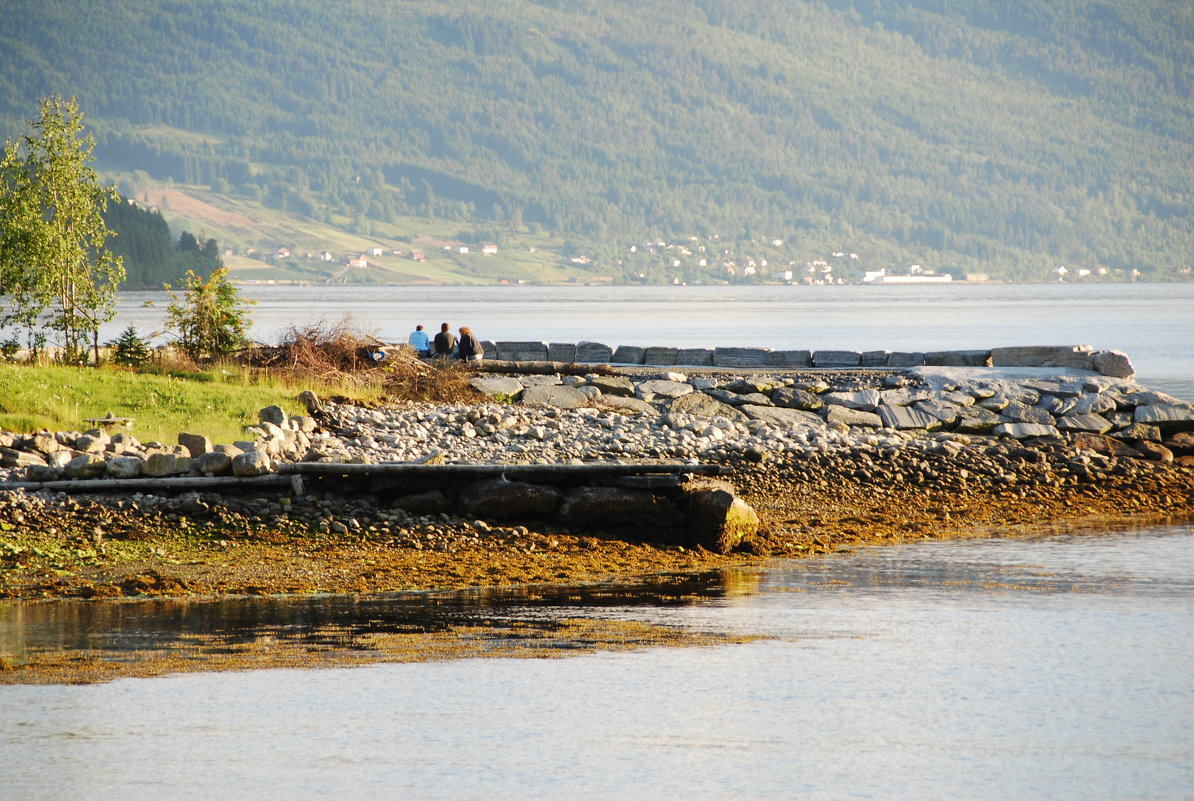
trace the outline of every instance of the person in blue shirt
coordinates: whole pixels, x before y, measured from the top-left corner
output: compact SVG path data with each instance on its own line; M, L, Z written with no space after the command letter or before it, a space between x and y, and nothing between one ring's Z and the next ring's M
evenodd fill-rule
M409 337L409 343L416 351L418 355L423 356L428 355L430 350L430 341L428 335L424 330L424 326L419 324Z

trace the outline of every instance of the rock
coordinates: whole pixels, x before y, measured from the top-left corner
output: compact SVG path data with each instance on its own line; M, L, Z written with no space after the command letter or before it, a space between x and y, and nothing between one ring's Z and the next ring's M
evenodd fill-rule
M579 363L608 363L612 361L612 351L610 347L601 343L594 342L582 341L577 344L575 361Z
M921 352L892 352L888 357L887 366L894 368L904 368L922 366L925 364L925 354Z
M963 367L982 366L988 366L991 355L989 350L965 350L963 351L948 351L926 352L924 356L924 364L928 366L959 366Z
M658 413L657 408L645 401L638 398L609 395L602 395L596 402L605 408L614 409L621 412L627 412L637 414L649 414L654 415Z
M878 428L883 427L883 422L879 415L866 411L854 409L839 405L828 405L825 411L826 422L830 425L845 425L851 427L869 427Z
M1167 438L1163 444L1168 448L1177 456L1189 455L1194 454L1194 432L1179 432Z
M918 401L913 405L915 409L936 418L946 425L951 425L956 421L960 413L961 407L941 400L930 399ZM1052 423L1052 417L1048 421Z
M142 465L142 474L151 477L162 477L187 473L191 468L191 458L171 453L156 452L146 457Z
M764 348L724 347L718 347L714 349L713 364L719 367L762 367L767 366L770 349Z
M808 391L791 387L782 387L772 391L771 400L774 405L785 408L800 409L808 411L815 411L821 409L825 404L821 397Z
M876 409L884 427L901 430L918 429L932 430L943 427L943 422L937 418L913 408L882 404Z
M323 407L316 393L310 390L305 390L296 398L299 402L303 403L309 415L316 415L323 411Z
M232 459L232 474L239 477L249 477L270 474L272 470L271 460L267 455L255 450L250 450Z
M85 453L101 454L105 452L108 444L110 440L105 437L97 437L85 434L76 438L74 442L75 450Z
M217 451L212 451L192 457L192 469L200 474L225 475L231 472L233 457L226 453Z
M703 392L692 392L676 398L670 404L669 411L673 413L684 413L703 418L712 418L719 417L738 422L742 422L748 419L747 415L731 406L715 399Z
M635 385L629 378L622 376L595 376L588 381L592 385L600 389L603 394L608 395L625 396L629 397L635 395Z
M1194 430L1194 405L1180 403L1160 403L1142 406L1137 406L1134 412L1134 422L1157 426L1164 433Z
M548 517L556 507L561 495L559 490L550 486L513 482L498 478L474 482L461 490L458 501L461 508L470 514L489 519L498 520L531 519Z
M678 365L693 366L713 366L713 361L714 353L713 349L707 348L682 348L678 350L675 363Z
M317 422L313 417L306 415L294 415L290 417L291 426L296 430L305 433L313 433L318 427Z
M886 367L890 356L890 352L885 350L879 351L869 351L861 353L860 362L860 366L873 368L878 367Z
M963 433L988 433L997 425L1004 421L1000 414L975 405L970 407L959 407L958 415L954 423L954 430Z
M1035 423L1002 423L992 428L992 433L996 435L1007 436L1017 439L1022 439L1034 437L1057 437L1061 435L1055 425L1047 425Z
M32 436L30 446L33 451L47 455L63 449L64 447L51 433L44 431L39 431Z
M546 342L538 341L500 341L495 343L497 359L505 361L546 361L548 354L548 346Z
M648 380L640 383L636 388L635 395L644 399L657 396L665 398L676 398L694 391L690 384L664 380Z
M558 374L527 374L518 379L524 388L532 386L553 386L563 384L562 376Z
M585 394L573 387L558 385L554 386L534 386L528 387L524 390L521 401L522 405L536 405L553 406L559 408L572 409L590 406L591 402Z
M1131 423L1114 432L1113 436L1117 438L1128 440L1143 440L1161 443L1162 437L1160 429L1156 426L1139 423Z
M728 553L756 535L760 524L758 516L751 506L736 495L732 486L726 482L714 479L700 478L688 482L683 486L688 533L693 543L716 553Z
M212 444L209 438L203 435L179 432L178 437L178 444L185 448L192 458L212 451Z
M645 349L637 346L631 346L621 345L615 350L611 359L612 362L618 364L639 365L643 364Z
M500 396L510 400L515 400L520 397L524 389L523 385L517 378L479 375L469 379L470 385L484 395L491 398Z
M818 368L844 368L859 367L861 363L861 352L842 350L819 350L814 353L813 358L814 365Z
M1072 440L1075 447L1092 451L1105 456L1120 458L1139 458L1143 455L1137 450L1117 439L1102 434L1076 433Z
M59 467L47 465L31 465L25 468L25 480L32 482L41 482L56 481L63 477L64 467Z
M1014 401L1009 403L1000 411L1003 417L1013 423L1027 423L1051 426L1055 423L1053 416L1046 411L1037 407Z
M497 359L497 347L495 342L488 340L481 340L480 343L483 359L489 361L493 361Z
M997 367L1005 366L1020 367L1059 367L1089 370L1093 369L1092 360L1092 346L1024 346L991 348L991 365Z
M1158 443L1142 440L1134 445L1135 449L1139 451L1145 459L1165 463L1173 463L1175 458L1173 452Z
M11 448L0 448L0 467L11 468L24 468L32 466L46 466L46 462L44 458L36 454L18 450Z
M106 463L102 456L94 453L85 453L71 459L62 472L66 479L94 479L103 476L106 470Z
M819 396L828 405L836 405L871 412L875 411L880 402L880 392L872 389L853 392L829 392Z
M1091 357L1093 369L1103 375L1120 378L1130 378L1135 375L1135 371L1127 354L1119 350L1095 351Z
M1112 424L1105 418L1096 414L1085 414L1081 415L1064 415L1057 418L1056 426L1062 431L1104 434L1112 429Z
M558 519L566 525L590 528L613 527L636 529L650 529L655 533L662 528L673 528L683 523L684 517L673 504L649 491L610 487L580 487L569 490L560 502Z
M258 421L262 423L270 423L281 428L287 427L287 414L280 406L272 405L258 411Z
M113 458L107 462L106 468L106 472L109 477L116 479L125 479L134 478L142 474L142 470L143 462L141 458L134 456L121 456Z
M811 367L813 363L811 350L783 350L781 351L772 351L766 354L765 359L766 365L771 367L792 368Z
M740 411L746 414L750 419L762 421L779 427L786 428L808 427L823 428L825 423L818 415L802 410L749 404L739 407Z
M652 346L645 349L643 359L643 364L648 365L674 365L678 364L677 358L678 352L676 348Z
M443 492L437 489L421 492L405 494L394 499L391 506L395 508L400 508L409 513L415 515L430 514L444 512L450 509L451 505L449 500Z
M554 362L572 363L576 361L577 351L577 346L573 343L549 343L547 349L547 360Z

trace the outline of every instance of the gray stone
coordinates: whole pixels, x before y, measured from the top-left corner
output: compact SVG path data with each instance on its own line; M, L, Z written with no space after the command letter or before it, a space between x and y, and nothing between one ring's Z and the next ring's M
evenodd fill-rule
M234 475L240 477L249 477L269 474L273 468L269 456L254 450L242 454L233 458L231 467Z
M36 454L9 448L0 448L0 467L11 468L21 468L38 465L45 466L47 461L41 456Z
M887 361L887 367L898 368L904 368L922 366L925 364L925 354L922 352L891 352Z
M641 382L637 385L635 393L637 397L648 400L654 397L673 398L688 394L694 391L690 384L664 380L649 380Z
M318 426L317 422L314 418L307 415L295 415L290 418L291 425L298 431L305 433L311 433L315 431Z
M1026 391L1036 391L1040 396L1053 395L1060 398L1076 398L1084 394L1083 381L1063 378L1053 379L1037 379L1026 379L1022 381L1019 388Z
M782 387L772 391L771 400L774 405L786 408L801 409L808 411L815 411L821 409L825 404L821 396L793 387Z
M71 459L62 472L66 479L92 479L102 477L106 470L106 463L102 456L94 453L85 453Z
M684 487L687 524L686 528L696 545L718 553L727 553L757 535L760 525L758 515L745 501L736 496L734 489L729 483L715 479L699 478L686 483Z
M518 398L522 393L524 388L522 383L517 378L482 375L470 379L469 384L484 395L491 398L501 396L513 400Z
M1075 414L1106 414L1117 409L1118 405L1114 397L1105 394L1091 394L1085 395L1075 400L1071 411Z
M547 359L547 352L548 346L546 342L538 341L497 341L495 345L498 360L509 361L543 361Z
M547 350L547 357L549 361L557 362L572 363L576 361L577 347L575 343L549 343Z
M85 453L102 454L107 448L109 440L103 437L96 437L85 434L75 438L75 450Z
M596 402L603 407L616 410L623 413L646 414L658 414L658 409L649 403L638 398L612 395L601 395Z
M771 367L796 368L811 367L813 363L811 350L781 350L769 352L765 358L766 365Z
M1194 405L1181 403L1159 403L1145 406L1137 406L1134 412L1134 422L1157 426L1165 433L1194 430Z
M31 437L30 446L32 450L44 454L49 454L62 450L64 447L56 438L52 433L41 431L36 433Z
M746 414L749 418L784 428L807 427L823 428L826 423L817 415L803 410L748 404L740 407L740 411Z
M924 356L924 364L928 366L957 366L961 367L974 366L988 366L990 358L990 351L984 350L965 350L963 351L948 351L926 352Z
M62 478L64 472L64 468L47 465L31 465L25 468L25 480L33 482L41 482L56 481Z
M861 353L860 362L860 366L865 367L886 367L890 356L890 352L885 350L878 351L869 351Z
M1016 367L1060 367L1090 370L1093 366L1092 361L1092 346L1020 346L991 348L991 365L997 367L1007 366Z
M986 433L992 431L996 425L1004 422L1003 418L997 413L979 406L959 407L957 419L954 424L954 429L961 433Z
M524 389L533 386L555 386L563 383L562 377L558 374L527 374L518 379L522 385Z
M713 366L714 351L710 348L682 348L677 351L676 362L677 365L693 366Z
M1104 351L1095 351L1091 357L1093 369L1103 375L1120 378L1132 378L1135 374L1135 370L1127 354L1117 350Z
M674 399L669 406L669 411L676 413L684 413L703 418L712 418L719 417L738 422L742 422L748 419L747 415L735 408L718 400L703 392L693 392Z
M141 475L143 462L141 458L134 456L120 456L110 459L106 466L106 472L109 477L117 479L123 479L134 478Z
M287 427L287 414L280 406L272 405L258 411L258 422L267 422L282 428Z
M914 405L915 409L936 418L946 425L952 424L958 418L960 407L944 401L931 399L929 400L917 401Z
M1110 431L1113 427L1110 421L1096 414L1084 414L1080 415L1064 415L1057 418L1056 425L1060 430L1074 432L1085 432L1101 434Z
M566 525L594 528L610 527L654 530L679 526L684 519L680 511L670 502L649 491L610 487L580 487L569 490L563 497L559 506L558 519Z
M827 405L836 405L871 412L875 411L880 402L880 392L872 389L852 392L829 392L820 396Z
M562 493L554 487L510 481L500 478L476 481L461 490L458 501L461 508L472 515L495 520L539 519L549 516L557 506Z
M211 451L212 449L212 444L209 438L203 435L180 432L178 435L178 444L185 448L192 458Z
M1157 442L1162 441L1162 435L1160 429L1156 426L1139 423L1130 423L1114 433L1113 436L1119 439L1123 439L1132 440L1133 439Z
M1027 423L1053 426L1054 422L1053 416L1043 409L1017 402L1009 402L1001 411L1002 416L1011 423Z
M643 364L643 360L645 355L645 349L638 346L619 345L614 352L611 359L612 363L620 364L639 365Z
M399 508L411 514L418 515L439 513L448 511L451 505L449 499L442 491L437 489L421 492L404 494L394 499L390 506Z
M738 395L736 402L739 405L748 405L746 404L765 406L773 406L775 405L767 394L757 393Z
M764 348L729 347L716 347L714 351L713 362L715 366L736 368L745 367L764 367L768 365L770 349Z
M1073 411L1077 403L1074 398L1062 398L1052 395L1042 395L1040 399L1035 406L1055 416L1068 414Z
M677 358L678 352L676 348L655 346L652 346L645 349L642 363L646 365L662 365L671 366L679 363Z
M838 405L831 405L826 407L825 421L830 425L845 425L851 427L869 427L878 428L883 427L883 422L879 415L869 412Z
M596 376L589 380L589 383L600 389L603 394L619 396L633 396L635 392L635 385L630 379L624 376Z
M817 368L846 368L859 367L861 363L861 353L856 351L840 350L819 350L814 353L813 358L814 363Z
M1033 437L1057 437L1061 435L1055 426L1035 423L1002 423L992 428L992 433L996 435L1007 436L1017 439L1023 439Z
M142 474L151 477L161 477L186 473L191 469L191 458L178 455L174 453L157 452L146 457L142 466Z
M480 343L482 350L483 359L492 361L497 359L497 347L495 342L488 340L482 340Z
M543 405L569 409L586 407L592 405L584 393L573 387L558 385L556 386L533 386L525 388L521 400L522 405Z
M940 428L944 425L939 419L913 408L882 404L876 409L884 427L902 430L913 429L920 429L931 430Z
M212 451L192 457L192 469L200 474L223 475L231 472L233 457L224 452Z
M577 343L576 357L575 360L579 363L608 363L612 361L612 351L610 347L604 344L595 342L584 341Z

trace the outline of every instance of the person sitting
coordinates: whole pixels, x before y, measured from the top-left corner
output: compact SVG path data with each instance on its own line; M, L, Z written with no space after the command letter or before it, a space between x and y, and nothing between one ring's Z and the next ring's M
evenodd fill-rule
M480 361L483 357L483 349L476 337L468 326L462 326L459 330L460 336L457 348L457 354L460 359L466 361Z
M419 356L427 356L430 352L430 339L422 324L419 324L409 337L408 342Z
M435 335L434 340L434 352L437 357L447 357L452 355L456 347L456 337L451 333L449 323L442 323L440 332Z

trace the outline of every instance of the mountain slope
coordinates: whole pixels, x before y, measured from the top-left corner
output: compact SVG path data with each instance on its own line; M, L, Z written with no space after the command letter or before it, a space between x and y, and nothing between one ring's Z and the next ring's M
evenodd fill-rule
M532 223L564 236L608 245L656 237L717 233L725 240L780 235L812 259L831 249L859 251L873 267L910 261L1018 277L1043 277L1060 264L1104 265L1166 278L1189 266L1194 248L1194 101L1194 12L1186 3L1135 0L959 3L946 0L665 0L390 2L363 0L324 5L313 0L176 1L11 0L0 24L0 118L11 128L49 91L76 94L96 131L103 165L251 198L271 208L361 230L410 215L516 229Z

